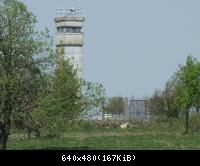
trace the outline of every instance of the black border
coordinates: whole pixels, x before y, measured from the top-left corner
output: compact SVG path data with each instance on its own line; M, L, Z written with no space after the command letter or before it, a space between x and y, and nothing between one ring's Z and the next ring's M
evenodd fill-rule
M162 165L178 163L178 164L182 163L186 164L187 163L193 164L194 163L199 163L200 154L200 150L9 150L5 151L0 151L0 161L7 164L19 164L19 165L23 164L28 165L32 164L37 165L45 164L56 165L70 165L74 164L81 165L93 165L99 163L102 165L108 164L110 165L114 163L116 165L120 164L127 165L141 165L145 164L152 165ZM73 161L73 159L70 161L62 161L62 155L68 156L69 154L71 157L74 155L79 157L85 155L96 156L100 155L100 160L92 161ZM127 155L134 155L136 158L130 161L116 161L103 161L103 155L107 156L108 155L121 155L121 160L124 157L125 160Z

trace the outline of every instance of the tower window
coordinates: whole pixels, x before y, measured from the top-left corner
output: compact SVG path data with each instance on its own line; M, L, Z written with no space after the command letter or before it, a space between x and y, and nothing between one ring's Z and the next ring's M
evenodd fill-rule
M69 27L63 26L61 27L57 27L57 32L60 33L81 33L81 27Z

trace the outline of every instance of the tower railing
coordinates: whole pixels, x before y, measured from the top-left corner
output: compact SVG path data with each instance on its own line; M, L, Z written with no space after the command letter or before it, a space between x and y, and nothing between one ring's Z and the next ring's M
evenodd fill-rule
M65 9L56 9L56 14L55 12L56 16L57 17L67 17L65 16L72 17L83 16L83 9L81 8L77 8L71 7L73 8Z

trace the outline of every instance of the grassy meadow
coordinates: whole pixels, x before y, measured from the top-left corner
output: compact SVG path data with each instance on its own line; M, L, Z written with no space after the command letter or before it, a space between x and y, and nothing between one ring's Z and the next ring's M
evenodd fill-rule
M182 121L173 121L160 122L142 123L138 124L133 128L122 129L118 127L112 127L112 123L108 126L102 128L96 125L92 122L84 122L79 126L72 127L67 129L58 136L53 137L43 136L40 138L35 138L33 134L29 140L26 133L22 132L13 132L10 136L8 144L8 150L40 150L38 149L46 150L147 150L186 149L200 149L200 132L194 130L185 135L183 134L184 130L183 123Z

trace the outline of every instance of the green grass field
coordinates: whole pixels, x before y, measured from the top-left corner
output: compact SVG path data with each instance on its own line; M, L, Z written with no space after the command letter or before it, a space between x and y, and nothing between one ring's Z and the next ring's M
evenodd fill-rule
M73 150L71 149L80 150L96 150L96 149L100 150L104 149L109 150L115 150L113 149L122 150L132 150L145 149L143 150L158 149L200 149L200 132L191 132L185 136L183 133L183 126L179 123L168 123L162 123L144 124L140 125L136 128L127 129L113 128L106 128L86 127L82 127L74 129L71 129L61 134L60 138L46 138L44 137L39 139L35 138L28 139L25 134L18 134L20 133L10 135L10 137L8 145L8 149L13 150L30 149L41 149L48 150L46 149L55 150Z

